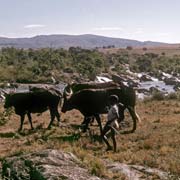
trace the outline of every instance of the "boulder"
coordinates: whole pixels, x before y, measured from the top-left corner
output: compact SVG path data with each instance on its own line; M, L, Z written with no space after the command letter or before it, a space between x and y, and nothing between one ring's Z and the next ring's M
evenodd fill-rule
M176 77L173 77L169 78L165 78L164 81L166 85L176 85L180 84L180 82Z
M91 175L88 170L84 167L83 163L77 157L71 153L69 153L58 150L47 149L40 152L32 153L24 155L10 157L3 160L2 165L2 179L17 180L76 180L108 180L106 179ZM103 160L106 170L112 173L117 173L123 175L124 179L142 180L149 179L156 179L165 180L174 179L175 176L168 173L155 168L152 168L138 165L134 165L126 164L118 162L113 162L106 159Z
M119 75L113 74L112 76L112 80L117 83L123 86L124 85L131 87L138 87L139 83L134 78L127 75Z
M115 163L106 163L108 164L107 166L108 170L114 173L122 173L126 176L128 180L141 180L154 179L165 180L169 180L170 178L169 174L160 170L159 170L155 168L151 168L138 165L128 165L123 163L119 163L117 162ZM171 176L172 178L173 180L173 176Z
M150 87L149 89L150 93L160 92L161 91L157 89L159 88L154 87Z
M144 74L140 77L140 81L142 82L143 81L152 81L152 80L151 76Z
M71 153L66 153L61 151L48 149L40 152L34 153L29 154L25 155L10 157L4 160L2 164L2 179L23 180L27 179L36 180L58 180L62 179L73 180L99 180L101 179L97 177L90 174L87 169L83 168L83 166L81 162L76 156Z

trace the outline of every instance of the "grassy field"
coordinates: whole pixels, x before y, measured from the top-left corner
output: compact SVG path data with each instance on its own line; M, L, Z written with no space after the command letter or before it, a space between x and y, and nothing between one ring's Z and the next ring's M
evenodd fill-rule
M24 153L37 151L48 148L60 149L66 151L75 153L84 163L89 168L90 172L99 176L107 177L115 179L119 179L120 175L113 174L113 175L105 171L102 161L103 159L121 162L129 164L134 164L152 167L154 167L180 176L180 101L170 100L168 101L146 101L137 103L137 111L141 118L142 122L138 127L135 133L124 135L117 135L118 149L117 153L111 152L105 152L106 146L100 142L98 137L99 133L99 129L96 125L96 122L91 128L91 137L88 133L80 134L78 128L83 118L79 112L74 110L62 115L62 122L61 127L53 126L51 130L45 129L48 125L50 117L49 112L45 112L41 116L33 115L33 124L36 129L32 131L26 118L25 122L24 129L20 134L16 132L19 126L19 117L13 113L7 118L3 113L3 109L2 104L0 109L1 121L7 121L2 125L0 127L0 158L1 160L8 156L24 154ZM105 122L107 116L103 116L103 125Z
M142 49L144 48L142 47L134 47L130 50L128 50L128 53L133 54L137 54L152 53L161 55L163 54L167 56L169 56L180 55L180 46L178 45L173 45L175 46L171 45L173 46L158 47L143 47L147 50ZM109 49L99 49L100 52L109 53L113 53L122 52L126 50L127 49L121 48L111 48Z

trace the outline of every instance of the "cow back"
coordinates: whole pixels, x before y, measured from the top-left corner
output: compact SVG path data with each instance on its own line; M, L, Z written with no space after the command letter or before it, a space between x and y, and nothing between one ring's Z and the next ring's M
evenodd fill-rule
M60 98L60 97L51 93L47 91L43 91L43 92L38 91L36 92L28 92L11 94L6 98L4 107L7 108L13 105L17 114L21 114L28 111L29 112L37 113L41 113L48 109L49 108L56 108L58 105Z
M82 114L86 115L86 116L94 114L99 114L106 113L107 111L107 106L109 106L109 96L113 95L117 95L119 97L119 101L125 105L126 106L134 106L135 102L135 96L134 98L135 93L132 89L126 88L128 89L116 88L108 88L104 89L88 89L82 90L78 92L73 94L69 99L65 100L63 107L62 106L62 111L64 111L64 112L69 110L76 109L80 110Z

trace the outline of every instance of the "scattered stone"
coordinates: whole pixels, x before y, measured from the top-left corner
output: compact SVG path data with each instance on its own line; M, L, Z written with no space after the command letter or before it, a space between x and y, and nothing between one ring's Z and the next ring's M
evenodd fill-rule
M2 179L23 180L27 179L36 180L105 180L104 178L100 178L96 176L91 175L88 170L84 167L83 163L74 155L71 153L69 153L58 150L47 149L43 151L34 153L6 158L2 163ZM127 180L141 180L152 179L169 180L170 175L167 173L155 168L151 168L137 165L130 165L122 163L116 162L110 162L104 159L104 164L107 170L113 173L117 173L124 174Z
M140 81L142 82L143 81L152 81L152 80L151 76L144 74L140 77Z
M169 180L169 174L160 170L156 169L157 168L152 168L136 165L129 165L122 163L106 163L108 164L107 169L115 173L123 173L128 179L129 180L140 180L155 179L165 180Z

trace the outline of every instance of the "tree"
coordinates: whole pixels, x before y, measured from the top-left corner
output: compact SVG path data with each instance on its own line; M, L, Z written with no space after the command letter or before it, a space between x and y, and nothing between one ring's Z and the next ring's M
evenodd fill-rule
M126 49L128 50L132 50L134 48L131 46L127 46Z

